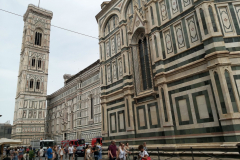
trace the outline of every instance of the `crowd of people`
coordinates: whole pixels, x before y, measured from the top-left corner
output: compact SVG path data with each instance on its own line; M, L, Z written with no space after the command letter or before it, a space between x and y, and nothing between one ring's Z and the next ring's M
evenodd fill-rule
M11 148L7 148L6 151L6 156L8 157L12 160L29 160L37 156L35 154L39 157L39 160L63 160L63 157L65 160L69 159L70 160L75 160L76 156L77 147L70 144L70 145L65 147L61 146L62 147L56 145L52 147L50 146L45 150L41 147L36 153L35 149L30 146L25 148L23 147ZM127 143L125 144L120 142L118 147L115 141L113 140L108 148L108 154L109 160L130 160L130 156L131 152L130 151L129 144ZM88 145L84 148L84 160L102 160L102 146L98 143L97 142L94 146ZM145 142L144 141L143 145L139 145L138 149L140 150L138 157L139 160L149 160L149 156L147 147Z
M33 153L35 153L35 149L30 146L28 147L17 147L13 148L13 147L11 148L9 147L5 150L6 154L6 159L17 160L23 160L27 158L28 155L28 158L30 153L31 155L31 151Z
M117 147L114 140L110 142L112 143L111 144L108 148L108 154L109 160L130 160L130 156L131 152L130 153L129 143L124 144L124 143L119 142L119 146ZM145 160L143 159L149 160L150 158L148 153L147 150L146 142L144 142L143 145L139 145L138 149L139 149L140 153L139 151L138 159L141 160Z

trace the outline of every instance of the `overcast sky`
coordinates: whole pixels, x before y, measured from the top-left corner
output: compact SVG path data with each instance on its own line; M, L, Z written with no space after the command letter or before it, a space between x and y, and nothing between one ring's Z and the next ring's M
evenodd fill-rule
M63 74L75 74L89 65L99 59L99 53L98 40L72 33L51 26L50 56L49 63L48 88L48 95L63 87L64 83L63 78ZM17 76L19 68L20 54L21 48L23 27L24 25L23 18L0 11L0 115L4 115L0 119L0 124L10 120L12 125L17 83ZM54 25L93 36L98 38L98 26L95 17L100 10L100 5L104 0L41 0L40 6L53 12L52 26ZM0 0L0 9L2 9L22 15L27 11L28 4L38 5L38 0Z

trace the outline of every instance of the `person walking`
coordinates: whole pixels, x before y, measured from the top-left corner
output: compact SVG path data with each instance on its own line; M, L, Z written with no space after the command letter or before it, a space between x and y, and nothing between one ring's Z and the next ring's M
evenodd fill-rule
M91 149L89 145L86 146L85 155L85 160L91 160Z
M112 143L111 144L108 149L109 156L110 160L116 160L117 156L117 148L114 140L110 142Z
M148 151L147 146L145 141L143 144L143 146L145 151Z
M53 148L53 160L58 160L57 148L56 144Z
M144 146L143 145L139 145L138 149L140 150L138 158L139 158L139 160L147 159L145 160L147 160L149 155L148 155L147 151L144 150Z
M60 158L62 160L63 160L64 150L64 149L63 145L62 145L59 152Z
M22 160L24 152L24 150L22 146L20 149L19 147L19 153L18 151L19 157L18 155L19 160Z
M18 160L18 152L16 147L15 150L13 152L13 160Z
M45 152L45 160L48 160L48 156L47 151L49 148L48 146L47 149L43 152Z
M6 156L8 157L10 153L10 148L8 147L6 151Z
M101 144L97 143L97 146L99 150L98 160L102 160L102 148Z
M74 146L73 153L73 159L75 160L75 155L77 148L76 150L76 146Z
M72 160L73 160L73 151L74 147L72 145L71 143L68 149L69 159L70 160L70 157L72 157Z
M48 160L52 160L53 156L53 151L50 145L47 151L47 154Z
M42 160L42 158L44 155L44 151L42 146L41 145L39 152L38 151L39 160Z
M124 146L123 142L122 144L121 142L121 146L119 146L118 158L121 160L126 160L126 152Z
M65 159L67 159L67 156L68 152L67 145L64 149Z
M126 160L130 160L130 156L131 152L130 153L129 143L127 141L125 148L126 154L127 152L126 159Z

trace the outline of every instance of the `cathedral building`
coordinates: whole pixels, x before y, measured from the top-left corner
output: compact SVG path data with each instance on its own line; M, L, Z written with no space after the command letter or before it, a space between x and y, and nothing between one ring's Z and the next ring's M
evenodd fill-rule
M214 145L218 147L227 143L235 144L240 141L239 131L240 121L240 39L240 1L176 0L111 0L102 3L101 10L96 16L99 28L100 70L102 121L102 127L103 145L108 145L113 138L118 142L127 142L131 145L137 145L147 141L148 146L154 144L159 144L163 146L188 144L198 146Z
M24 22L23 34L22 41L22 48L20 54L20 62L18 76L17 89L16 93L14 115L12 131L12 139L19 139L23 142L22 145L29 145L31 140L35 138L38 139L44 138L45 128L46 103L47 91L48 70L49 54L50 31L51 21L53 14L52 12L35 6L30 4L23 18Z
M99 137L101 136L101 119L100 94L100 88L99 69L100 65L98 60L89 66L73 76L66 74L63 76L64 80L64 87L55 92L47 97L47 105L46 128L46 139L53 139L60 145L62 140L85 139L85 142L91 142L92 138Z

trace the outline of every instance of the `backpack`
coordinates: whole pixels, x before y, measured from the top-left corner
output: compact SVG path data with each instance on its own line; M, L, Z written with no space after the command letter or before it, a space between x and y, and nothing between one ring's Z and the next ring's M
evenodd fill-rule
M94 155L99 155L99 147L96 146L95 148Z

